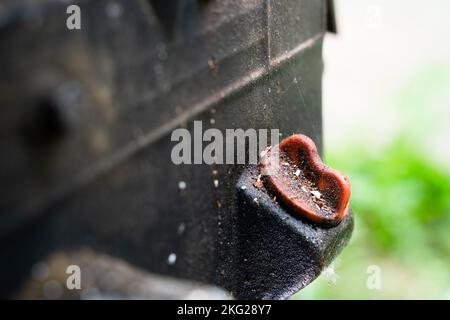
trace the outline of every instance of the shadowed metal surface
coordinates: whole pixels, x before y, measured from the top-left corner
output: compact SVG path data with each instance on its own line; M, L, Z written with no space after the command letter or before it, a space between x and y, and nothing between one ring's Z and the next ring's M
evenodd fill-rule
M212 125L222 131L228 128L279 129L283 136L299 132L311 136L321 151L322 129L321 111L322 37L326 27L326 1L170 1L177 14L169 14L150 1L78 1L82 14L82 31L70 31L65 26L65 4L59 1L11 1L0 5L0 102L3 107L0 119L1 177L0 261L10 261L0 265L3 283L0 294L7 297L20 288L32 265L56 250L85 247L117 257L148 271L215 284L230 290L236 297L258 297L250 292L243 293L239 275L243 267L235 255L243 240L239 222L240 208L236 201L236 183L246 166L240 165L174 165L169 155L174 144L170 139L170 132L178 126L192 130L193 120L201 120L206 129ZM285 282L286 293L294 286L295 277ZM177 253L176 264L167 264L170 253ZM256 270L263 267L256 262L247 267ZM186 182L186 190L177 188L180 181ZM266 282L265 291L275 290ZM273 256L283 264L284 256ZM213 180L219 180L219 188L214 187ZM287 297L279 291L274 297Z

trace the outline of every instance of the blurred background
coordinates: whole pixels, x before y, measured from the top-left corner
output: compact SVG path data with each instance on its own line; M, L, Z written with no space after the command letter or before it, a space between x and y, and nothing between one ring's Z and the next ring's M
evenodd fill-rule
M314 282L293 297L297 299L351 298L356 299L404 299L427 298L450 299L450 125L450 18L450 2L443 0L422 1L356 0L336 0L335 5L339 34L326 36L324 48L325 71L324 76L323 101L325 160L332 167L337 168L349 176L352 187L351 205L354 212L356 226L350 244L328 269ZM366 284L371 266L379 267L381 277L381 288L370 290Z

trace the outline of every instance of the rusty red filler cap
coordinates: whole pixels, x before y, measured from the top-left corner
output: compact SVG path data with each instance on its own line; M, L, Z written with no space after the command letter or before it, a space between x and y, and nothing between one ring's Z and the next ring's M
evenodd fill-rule
M299 134L295 134L283 140L276 146L267 149L265 153L261 158L260 165L263 181L267 189L274 194L280 203L299 215L314 223L334 225L338 224L347 214L350 195L350 185L346 176L339 172L326 166L321 160L314 143L309 137Z

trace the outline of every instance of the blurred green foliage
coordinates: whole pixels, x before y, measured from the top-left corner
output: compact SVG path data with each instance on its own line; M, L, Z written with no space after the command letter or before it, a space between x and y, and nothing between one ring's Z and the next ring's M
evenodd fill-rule
M338 151L332 151L327 154L326 161L331 167L336 168L348 175L352 187L351 204L355 219L354 233L348 246L336 260L333 267L326 270L317 280L293 297L297 299L334 299L345 298L354 299L427 298L450 299L450 172L435 162L432 155L420 148L421 138L431 134L434 129L433 122L438 120L435 113L429 112L427 108L437 101L436 97L448 92L450 81L450 74L434 64L419 72L403 89L397 91L394 97L394 106L401 116L402 121L398 122L399 132L389 143L374 150L369 144L357 143ZM366 268L371 265L379 266L381 271L381 290L368 290L366 283L369 275Z
M415 259L414 250L426 250L435 256L450 257L449 227L450 223L450 174L438 168L413 149L399 141L378 152L377 156L363 155L363 151L350 153L346 155L337 156L329 161L333 167L340 168L349 175L352 186L352 208L359 215L361 226L370 230L370 240L374 246L387 253L394 252L401 253L406 250L407 256Z
M330 155L327 162L333 167L338 168L348 175L352 186L351 206L355 217L355 231L349 245L335 263L335 274L329 270L317 280L294 297L297 298L450 298L450 231L450 173L433 166L421 153L399 140L372 155L362 149L357 149L338 154ZM369 265L377 265L381 268L382 286L380 290L368 290L366 284L368 276L366 272Z

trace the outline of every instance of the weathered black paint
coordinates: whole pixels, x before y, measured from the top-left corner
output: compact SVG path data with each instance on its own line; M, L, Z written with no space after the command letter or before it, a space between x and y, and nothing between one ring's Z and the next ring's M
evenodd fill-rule
M177 127L192 129L193 120L202 120L205 125L213 118L217 129L236 128L278 128L284 137L298 132L310 136L322 149L321 92L322 58L322 36L326 29L326 1L174 1L179 13L165 22L164 10L152 6L152 1L118 1L122 9L119 15L112 15L108 7L113 1L77 1L82 10L82 31L72 31L65 28L66 3L48 0L39 2L7 1L1 4L0 45L0 169L0 256L1 296L11 296L28 276L31 266L55 250L85 247L123 259L149 271L216 284L232 291L237 297L285 297L299 287L299 279L312 279L327 260L322 258L325 248L332 257L336 247L312 247L302 239L307 228L298 224L293 228L278 222L277 214L285 213L272 208L263 214L257 207L255 213L269 216L251 226L247 223L258 216L244 218L235 186L246 166L172 165L170 158L171 147L170 132ZM78 88L75 126L56 113L56 125L69 130L50 130L51 144L31 145L21 128L28 126L41 97L52 97L68 84ZM271 280L264 260L257 256L268 249L275 266L293 268ZM264 248L256 243L250 246L245 243L259 231L266 236L275 228L274 239L278 242ZM290 263L315 250L316 264L304 271ZM279 250L283 240L299 241L295 249ZM177 261L173 266L166 263L168 254L177 253ZM241 281L246 274L254 274L249 285ZM187 182L186 190L178 190L178 181ZM247 250L249 262L244 264L240 258ZM186 230L181 235L177 230L182 223ZM244 213L248 217L252 213L250 204ZM214 188L213 179L219 179L219 188Z
M350 212L336 227L322 227L302 219L297 213L291 213L280 205L274 196L263 187L259 188L254 187L255 176L257 172L256 168L251 167L242 174L236 186L237 193L238 213L237 223L239 244L235 259L237 280L236 285L237 296L241 298L274 299L284 299L306 286L320 274L323 269L336 257L347 243L351 235L353 227L353 220Z

